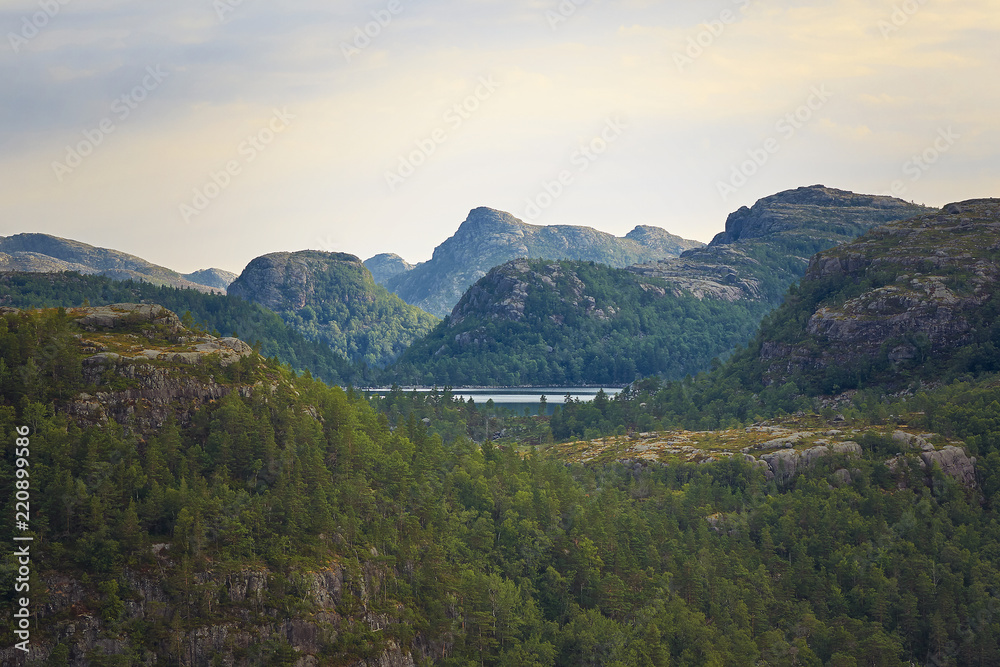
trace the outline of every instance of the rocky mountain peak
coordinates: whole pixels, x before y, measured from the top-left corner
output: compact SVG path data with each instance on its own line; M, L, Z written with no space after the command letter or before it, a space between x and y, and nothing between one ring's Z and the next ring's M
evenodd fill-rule
M377 284L384 285L386 281L395 276L410 270L415 267L406 261L400 256L394 253L380 253L364 261L364 265L368 268Z
M239 277L228 287L228 294L257 302L273 310L280 311L291 306L296 310L305 306L311 295L316 274L324 273L338 265L361 271L368 280L374 282L370 274L358 257L345 253L326 252L317 250L305 250L296 252L277 252L258 257L250 262Z
M929 210L889 196L858 194L821 185L814 185L785 191L760 199L751 207L743 206L728 216L724 232L717 234L709 245L714 246L736 243L741 240L767 237L779 232L793 232L801 228L812 234L840 233L856 227L855 236L872 226Z
M210 268L200 270L187 274L183 274L184 278L194 283L225 291L232 282L235 281L238 275L218 268Z
M24 233L0 238L0 271L7 272L53 273L73 271L83 274L100 274L116 280L136 280L158 285L167 285L180 288L194 289L204 292L221 292L224 288L205 280L204 271L186 276L167 268L149 262L139 257L115 250L92 246L81 242L41 233ZM226 272L210 277L218 280Z
M899 379L921 371L935 376L937 371L920 370L932 358L937 365L969 363L973 369L1000 364L982 344L994 335L994 299L1000 279L996 260L1000 251L1000 199L978 199L950 204L937 212L881 226L853 242L830 249L813 257L802 283L801 330L779 336L766 333L760 354L770 382L779 382L802 373L819 371L831 378L824 390L839 389L877 367L880 380Z
M648 225L639 225L626 234L624 238L634 241L643 247L662 251L665 255L676 256L686 251L704 246L703 242L685 239L659 227Z
M487 207L481 207L472 210L454 234L435 249L432 259L387 279L385 286L408 302L441 317L449 314L464 292L493 267L518 258L566 259L591 261L619 268L641 262L679 255L683 250L702 245L696 241L689 241L652 226L639 226L624 239L590 227L566 225L540 226L526 223L508 213Z
M273 310L308 339L325 343L348 359L363 361L371 366L386 364L415 339L429 331L437 322L435 318L415 307L409 305L374 281L372 274L359 258L351 254L307 250L296 252L278 252L258 257L249 263L239 278L229 286L228 295L238 296Z

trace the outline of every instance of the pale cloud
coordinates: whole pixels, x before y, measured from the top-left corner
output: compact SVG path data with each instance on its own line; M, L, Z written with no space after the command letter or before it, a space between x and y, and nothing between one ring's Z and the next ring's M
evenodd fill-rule
M620 234L637 224L660 224L682 235L707 240L722 226L727 211L781 189L814 183L874 192L884 192L910 154L922 149L940 127L954 126L964 139L911 189L911 195L935 204L969 196L994 196L1000 143L995 111L1000 93L992 83L1000 59L995 46L1000 24L991 0L929 0L885 38L879 22L892 21L893 2L877 0L830 0L814 3L753 0L744 14L731 0L697 3L590 1L552 30L545 16L560 3L541 0L401 2L403 9L348 61L342 50L389 2L340 3L300 0L280 4L246 1L220 20L206 0L150 4L107 0L71 4L18 53L0 51L0 73L8 93L0 101L0 234L37 230L128 250L185 272L213 264L237 271L254 256L273 250L324 246L365 256L391 250L414 261L426 258L475 205L496 206L518 214L542 181L553 176L610 115L626 117L630 125L622 138L537 222L590 225ZM833 95L734 199L721 201L714 186L742 155L776 132L776 122L805 103L814 86L827 86ZM210 206L187 225L177 208L239 152L240 143L264 126L276 106L296 114L295 123L240 172ZM51 166L110 113L115 100L138 84L147 66L162 66L170 75L67 177L58 181ZM448 136L402 186L390 191L384 174L438 129ZM682 72L674 56L726 9L739 16ZM445 118L448 111L474 93L481 77L493 77L500 86L456 127ZM0 34L13 29L35 6L32 2L0 3Z

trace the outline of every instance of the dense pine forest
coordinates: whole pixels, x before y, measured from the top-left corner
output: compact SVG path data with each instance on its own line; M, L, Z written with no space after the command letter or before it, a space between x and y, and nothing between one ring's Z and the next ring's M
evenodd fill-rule
M31 471L36 645L47 648L35 664L183 664L295 664L304 645L321 665L353 665L397 652L425 665L814 665L993 664L1000 659L1000 590L998 438L1000 415L994 387L976 384L921 399L923 418L967 438L980 456L981 486L972 490L937 472L927 484L916 471L889 472L878 438L866 443L863 459L824 461L784 485L765 479L759 469L735 458L710 464L642 467L568 465L544 451L471 439L480 410L441 392L425 395L396 392L378 401L325 384L253 355L225 367L208 362L189 368L155 361L165 376L226 386L229 393L189 413L180 410L152 433L115 424L81 425L63 410L81 392L130 391L138 381L109 368L96 376L80 345L96 335L79 329L71 314L50 310L7 314L0 318L0 419L7 434L24 423L31 428ZM147 346L182 345L185 331L135 322L103 340L141 338ZM0 471L3 531L12 534L15 458L8 447ZM854 402L851 420L896 424L890 401ZM54 630L82 613L99 641L79 642ZM14 572L10 542L4 542L3 607L10 611ZM198 639L198 629L222 626L230 638L217 646ZM831 471L842 464L851 467L850 484L831 485ZM617 421L612 411L621 398L589 406ZM526 428L547 426L545 417L519 416Z
M0 274L0 306L19 308L66 307L88 305L96 306L130 302L159 304L182 316L190 314L189 325L211 332L237 336L251 344L259 346L260 353L266 357L275 357L298 371L309 371L313 376L332 384L362 384L368 372L364 366L349 362L344 356L335 352L327 343L310 341L286 324L277 314L259 305L239 298L163 286L131 280L119 281L99 276L86 276L67 272L54 274L20 273Z
M653 374L675 379L707 369L712 359L747 341L772 304L755 300L700 299L688 294L674 297L670 284L655 278L642 278L631 272L589 262L519 261L496 268L468 292L451 316L410 347L395 364L382 373L383 379L405 383L465 385L524 385L625 384ZM480 303L507 305L520 299L516 311L485 310ZM525 292L515 291L512 282Z

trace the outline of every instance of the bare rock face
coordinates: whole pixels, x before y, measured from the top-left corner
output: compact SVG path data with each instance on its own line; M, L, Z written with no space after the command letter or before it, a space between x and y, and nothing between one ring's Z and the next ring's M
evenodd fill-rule
M796 475L802 457L799 452L791 449L784 449L771 454L763 455L760 459L766 462L772 474L772 478L777 480L780 484L786 482Z
M768 365L767 381L780 383L798 372L821 372L828 367L851 368L868 366L883 359L896 368L918 365L929 358L949 358L958 348L975 341L977 323L982 319L979 309L994 295L1000 282L1000 268L995 259L1000 246L1000 199L979 199L948 205L944 209L909 220L882 225L855 241L814 256L801 283L804 294L817 285L833 286L822 293L835 295L817 303L798 339L770 340L762 346L760 358ZM858 292L847 288L852 285L871 285Z
M332 270L339 270L360 284L364 284L367 272L360 259L353 255L342 253L330 253L309 250L294 253L284 252L267 254L252 260L237 279L228 286L228 294L256 302L277 312L301 309L315 298L318 278L324 276ZM358 289L357 298L374 299L364 293L364 289ZM369 276L367 282L374 283Z
M396 254L392 253L383 253L374 256L364 261L364 265L368 268L377 284L384 285L389 279L406 272L415 267Z
M71 315L80 316L77 322L83 328L89 331L96 331L100 329L115 329L142 323L150 323L164 326L172 333L179 333L183 328L181 322L177 315L164 307L154 304L119 303L106 306L76 308L67 310Z
M263 642L274 640L285 642L300 655L296 665L320 665L318 657L345 623L363 623L375 630L383 630L400 621L365 611L353 619L337 612L345 589L366 607L383 574L370 567L352 577L334 562L326 570L298 572L308 592L303 602L310 610L289 615L287 610L269 608L269 600L273 595L274 575L267 570L243 570L220 575L205 573L196 576L191 589L191 596L209 609L219 608L226 621L204 624L180 631L173 637L172 645L178 647L181 665L207 666L220 656L224 657L223 664L246 666L258 663L247 657L238 657ZM98 614L77 614L80 604L94 599L95 592L87 590L87 585L69 575L47 572L41 580L48 593L47 601L39 610L39 623L68 616L73 620L57 622L57 640L70 648L70 665L87 665L87 653L99 648L109 655L121 655L128 652L130 644L127 634L115 639ZM132 594L126 599L124 620L141 619L150 614L171 616L182 612L173 604L164 579L126 570L124 577ZM355 663L352 667L414 667L413 656L394 641L387 640L380 655ZM47 642L32 642L29 658L45 662L54 647ZM5 646L0 652L0 664L21 664L20 650ZM155 664L158 656L146 655L141 664Z
M209 268L200 270L187 274L183 274L184 278L194 283L217 289L224 292L228 287L238 276L236 274L217 268Z
M919 213L921 208L898 199L886 196L858 194L818 185L785 191L762 199L751 208L743 207L727 217L725 230L713 239L711 246L732 244L742 240L766 237L777 233L794 231L821 215L827 225L856 226L855 234L874 225L911 216Z
M718 234L708 246L685 251L678 259L664 259L631 268L641 274L662 278L674 284L678 293L687 292L699 298L715 298L729 301L746 300L779 301L788 285L801 277L811 254L850 240L877 225L918 215L929 210L892 197L859 194L818 185L786 191L761 199L751 208L743 207L728 216L724 232Z
M406 301L440 317L448 315L469 288L494 267L519 258L536 258L556 260L586 260L621 268L637 263L678 256L682 251L703 246L701 242L685 240L662 229L648 226L638 226L623 238L587 227L563 225L543 226L528 224L508 213L484 207L471 211L454 235L435 248L432 259L386 279L386 286Z
M763 298L763 291L756 270L761 268L759 262L740 248L731 246L720 246L686 254L679 259L668 259L634 266L628 269L641 275L668 280L674 287L673 292L677 297L684 293L689 293L699 299L713 298L732 302L743 299L757 300Z
M138 358L115 358L111 355L99 354L84 361L84 377L102 386L109 370L113 376L126 379L131 386L127 389L100 391L93 395L81 393L60 409L84 425L106 424L112 419L121 424L128 424L130 429L146 432L161 428L173 416L182 425L188 423L191 415L206 403L220 399L232 391L229 386L174 372L171 368L144 363ZM251 388L242 388L240 392L249 395Z
M767 479L776 479L780 483L788 482L797 472L814 466L822 458L831 454L855 457L860 457L862 453L860 445L851 441L827 445L819 445L800 451L792 449L782 449L773 453L763 455L759 458L768 466L770 475L766 475Z
M229 386L217 383L210 377L182 372L182 366L216 363L224 367L256 354L250 346L238 339L195 334L184 328L176 314L156 304L116 304L109 306L75 308L66 311L86 333L101 334L92 340L85 333L79 336L81 348L94 353L83 360L83 379L99 388L94 395L82 393L60 406L59 410L85 425L107 424L112 419L141 433L161 428L172 416L182 424L188 423L191 414L205 404L223 397L233 389ZM118 351L112 351L97 341L108 342L104 334L117 334ZM111 379L125 380L126 388L110 388ZM249 394L250 387L239 387L239 391Z
M939 466L943 473L955 479L967 488L975 488L977 484L976 479L975 465L976 461L975 457L969 457L964 448L952 446L947 446L940 450L921 452L920 458L929 470L935 465Z

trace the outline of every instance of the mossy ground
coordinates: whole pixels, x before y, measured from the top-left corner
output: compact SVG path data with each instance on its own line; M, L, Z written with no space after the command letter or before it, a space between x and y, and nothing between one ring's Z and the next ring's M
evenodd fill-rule
M817 446L856 441L867 433L891 436L892 432L899 431L924 438L939 448L947 444L960 445L960 441L953 441L936 434L930 434L903 424L886 425L863 422L832 421L816 414L774 419L757 423L745 428L708 431L672 430L638 433L627 436L611 436L588 440L578 440L551 445L546 449L570 463L597 464L623 460L645 460L665 463L706 462L736 455L750 454L756 457L781 449L805 450Z

